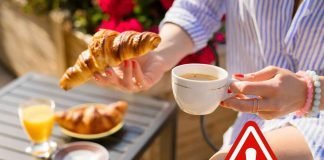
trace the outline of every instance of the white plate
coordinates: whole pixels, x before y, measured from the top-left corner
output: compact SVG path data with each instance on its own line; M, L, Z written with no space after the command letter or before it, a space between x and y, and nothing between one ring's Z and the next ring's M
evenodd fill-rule
M52 158L52 160L85 160L83 159L90 160L109 160L109 153L107 149L100 145L92 142L85 142L79 141L81 142L74 142L66 144L59 149L59 150L55 152Z

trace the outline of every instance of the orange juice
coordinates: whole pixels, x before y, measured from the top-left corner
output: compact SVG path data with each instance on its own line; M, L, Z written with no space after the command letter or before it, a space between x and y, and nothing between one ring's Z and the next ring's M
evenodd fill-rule
M22 123L26 132L31 140L36 143L40 143L44 142L48 140L51 134L54 123L54 112L52 108L50 106L46 105L33 105L31 106L25 107L22 109L20 114Z

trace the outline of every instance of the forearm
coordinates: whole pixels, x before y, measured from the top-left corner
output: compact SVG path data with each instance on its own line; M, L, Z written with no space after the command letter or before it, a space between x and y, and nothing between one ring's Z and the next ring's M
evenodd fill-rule
M170 70L173 67L184 57L189 54L199 50L206 46L208 40L212 37L213 33L221 27L221 19L225 12L225 0L176 0L166 14L164 18L161 23L160 35L162 39L162 41L159 46L155 51L155 52L159 54L164 61L165 59L165 64L164 71Z
M183 58L187 55L191 53L194 47L194 46L193 42L190 37L182 28L175 24L171 23L167 23L163 25L161 29L160 34L162 40L159 46L154 50L153 54L158 54L162 58L165 63L164 64L163 70L166 71L170 70L173 67Z
M321 90L322 91L321 94L320 106L320 110L324 110L324 76L320 76Z

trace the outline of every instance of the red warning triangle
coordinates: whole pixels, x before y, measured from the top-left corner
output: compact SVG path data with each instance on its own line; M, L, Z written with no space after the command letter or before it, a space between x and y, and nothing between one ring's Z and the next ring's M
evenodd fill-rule
M260 129L257 124L253 121L248 121L244 126L241 131L230 150L225 159L226 160L277 160L277 159L263 135Z

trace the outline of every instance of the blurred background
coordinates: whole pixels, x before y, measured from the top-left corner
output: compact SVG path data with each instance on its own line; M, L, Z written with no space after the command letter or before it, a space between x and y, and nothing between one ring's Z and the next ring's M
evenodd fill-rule
M172 6L173 0L67 0L0 0L0 88L18 77L28 72L36 72L58 77L64 72L67 67L73 65L78 55L87 48L87 44L91 38L91 35L101 28L112 29L122 32L127 30L159 32L158 26L168 9ZM212 150L208 147L203 139L199 129L199 117L192 116L179 111L178 116L177 143L177 159L196 160L207 159L213 154ZM182 60L179 64L188 63L215 63L219 60L221 68L225 66L224 62L225 32L225 25L219 32L215 33L208 46L197 52L190 55ZM223 109L218 109L212 114L207 116L207 129L214 142L217 146L221 146L223 133L233 122L236 115L234 112ZM160 141L158 137L147 151L143 155L141 159L159 159L159 155L163 154L163 148L159 148Z

